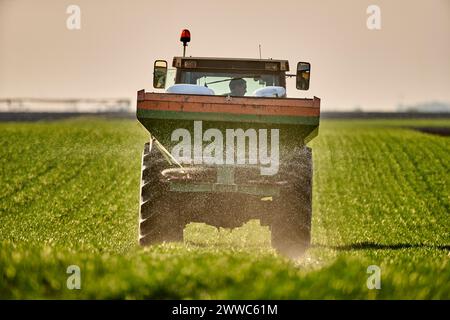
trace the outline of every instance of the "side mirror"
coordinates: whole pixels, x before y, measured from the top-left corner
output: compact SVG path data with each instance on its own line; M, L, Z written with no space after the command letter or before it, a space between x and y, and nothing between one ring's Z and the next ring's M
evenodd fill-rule
M297 66L296 83L296 88L299 90L307 90L309 89L310 77L310 70L311 68L310 63L304 62L298 62Z
M167 61L163 60L156 60L154 64L153 81L153 87L158 89L162 89L165 88L167 73Z

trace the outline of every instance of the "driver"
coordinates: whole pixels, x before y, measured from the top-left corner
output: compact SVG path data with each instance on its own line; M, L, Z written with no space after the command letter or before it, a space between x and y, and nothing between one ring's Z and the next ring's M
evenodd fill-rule
M237 79L232 79L229 84L230 91L230 95L233 96L244 96L247 91L247 85L245 80L241 78Z

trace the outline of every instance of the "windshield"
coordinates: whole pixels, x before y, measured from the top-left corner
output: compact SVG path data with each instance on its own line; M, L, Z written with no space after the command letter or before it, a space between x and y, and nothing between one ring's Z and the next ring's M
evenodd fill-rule
M209 72L187 71L183 71L181 74L181 83L190 84L194 84L208 87L214 91L215 95L247 96L254 96L254 92L259 89L269 86L280 86L280 78L279 74L267 73L268 74L256 73L231 73Z

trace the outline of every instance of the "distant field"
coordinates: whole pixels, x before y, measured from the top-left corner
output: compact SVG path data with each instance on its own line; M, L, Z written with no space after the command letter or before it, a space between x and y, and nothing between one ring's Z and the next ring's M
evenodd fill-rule
M297 299L407 299L450 299L450 138L423 133L410 129L414 127L450 127L450 120L324 120L321 124L319 136L312 142L314 162L313 219L313 246L301 260L292 262L278 256L271 250L269 231L254 221L233 232L192 224L185 229L185 243L157 246L143 249L136 246L140 155L148 133L134 120L107 120L80 118L52 122L18 123L0 123L0 275L0 298L116 298ZM74 264L81 267L82 289L71 291L66 288L66 267ZM368 290L366 284L368 265L381 266L381 290Z

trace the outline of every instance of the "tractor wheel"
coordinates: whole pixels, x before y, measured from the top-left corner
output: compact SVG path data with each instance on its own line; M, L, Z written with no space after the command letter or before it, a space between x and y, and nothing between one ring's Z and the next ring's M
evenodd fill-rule
M185 224L182 220L181 215L180 208L177 204L177 193L169 191L167 185L161 182L161 171L169 167L169 165L164 157L155 145L151 141L145 144L142 159L139 224L139 243L142 245L150 245L164 242L183 241L183 232Z
M271 222L272 246L280 253L291 258L298 258L310 246L311 232L312 194L312 158L311 149L307 147L302 147L293 151L291 158L280 164L280 173L283 179L288 180L288 185L281 190L281 194L276 203L277 212L274 218Z

